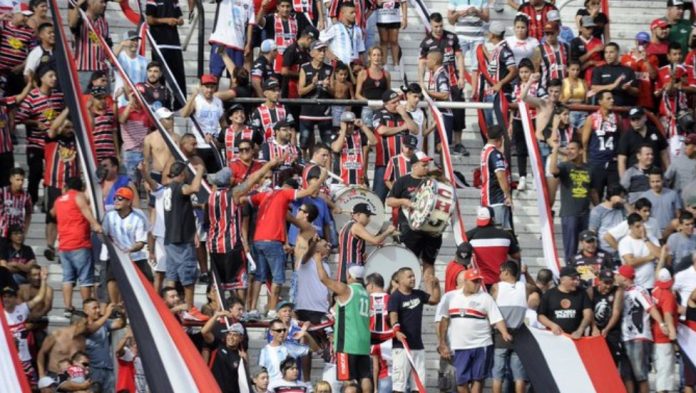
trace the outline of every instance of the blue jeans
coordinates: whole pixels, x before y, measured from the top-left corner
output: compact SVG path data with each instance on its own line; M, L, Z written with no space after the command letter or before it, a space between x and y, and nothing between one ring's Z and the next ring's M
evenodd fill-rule
M77 280L82 287L94 286L94 265L92 257L92 250L89 248L83 248L81 249L66 251L59 251L59 255L63 273L63 283L74 284Z
M579 130L583 128L582 127L587 117L587 113L586 112L578 111L571 111L570 114L570 122L571 126Z
M143 161L144 157L142 151L122 151L122 159L123 165L130 180L136 184L139 184L140 175L139 171L137 167Z
M564 254L565 260L568 261L577 253L579 238L580 233L588 228L589 218L589 214L585 214L578 216L561 217Z
M391 393L392 391L392 381L390 376L387 377L379 380L378 383L378 393Z
M386 198L389 190L387 188L384 179L384 175L386 170L386 166L379 166L375 168L374 173L373 186L373 190L383 202Z
M256 268L255 279L260 282L265 282L270 277L274 284L282 285L285 280L285 264L286 256L283 248L283 244L279 241L255 241L254 246L257 252L256 259L257 266Z
M115 390L115 379L114 370L106 368L94 367L90 368L91 374L90 380L97 383L101 386L101 392L106 393L113 393Z

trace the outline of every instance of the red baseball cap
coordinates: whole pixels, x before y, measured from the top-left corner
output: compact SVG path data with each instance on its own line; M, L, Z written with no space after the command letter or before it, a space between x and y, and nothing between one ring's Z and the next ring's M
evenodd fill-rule
M650 29L652 30L658 27L664 29L669 27L669 24L664 19L660 18L659 18L657 19L656 19L651 22Z
M200 79L202 85L208 85L213 84L213 85L218 83L218 79L216 76L209 74L203 74Z
M636 278L635 277L635 270L633 266L627 265L623 265L618 269L618 274L625 278L632 279Z
M464 271L464 279L468 281L472 281L481 280L484 278L480 271L478 269L472 268Z
M134 197L134 193L130 187L121 187L116 191L115 196L120 197L121 197L130 201L132 201Z

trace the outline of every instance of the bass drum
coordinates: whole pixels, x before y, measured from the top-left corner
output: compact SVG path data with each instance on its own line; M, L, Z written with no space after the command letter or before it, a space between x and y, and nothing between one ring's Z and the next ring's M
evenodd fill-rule
M334 220L336 224L336 228L340 231L347 222L351 220L351 214L354 206L359 203L367 203L370 208L376 215L371 216L370 222L366 228L373 235L379 233L384 223L384 206L381 200L375 193L368 189L360 186L349 186L334 190L332 195L336 206L342 211L338 214L334 213Z
M432 236L437 236L442 234L448 225L455 206L453 188L448 184L431 179L423 182L413 194L411 200L412 208L410 211L404 210L409 225L412 230L425 232Z
M371 252L366 261L365 268L365 272L366 276L372 273L377 273L381 274L385 282L385 289L389 287L389 283L393 274L398 270L404 267L408 267L413 270L416 280L416 284L415 288L419 288L422 277L421 267L417 256L407 248L399 245L388 245L378 248Z

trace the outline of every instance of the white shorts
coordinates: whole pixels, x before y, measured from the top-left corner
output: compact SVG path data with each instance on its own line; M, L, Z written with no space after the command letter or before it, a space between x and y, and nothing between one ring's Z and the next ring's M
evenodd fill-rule
M410 381L410 388L412 391L417 389L415 381L411 373L411 365L407 358L406 351L402 348L392 348L392 390L397 391L406 392L407 382ZM411 355L415 365L416 371L422 383L424 383L425 379L425 350L411 350Z
M164 237L155 237L155 264L154 271L157 272L162 272L162 273L166 272L166 253L164 243Z
M673 345L672 343L657 343L653 345L654 362L656 373L656 391L671 391L675 390L675 381L674 377L675 371L675 362L676 362Z

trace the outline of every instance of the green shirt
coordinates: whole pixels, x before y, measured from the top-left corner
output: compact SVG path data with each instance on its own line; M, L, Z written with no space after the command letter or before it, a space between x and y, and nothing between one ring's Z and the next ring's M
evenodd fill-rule
M682 49L682 53L685 54L689 51L688 44L689 38L691 33L692 27L691 23L687 19L682 19L671 25L670 32L668 37L670 42L672 41L677 42L681 45Z
M336 353L343 353L355 355L369 355L371 340L369 325L369 297L366 291L362 285L358 283L354 283L349 285L351 292L349 299L343 305L339 300L336 304L336 313L334 345Z

